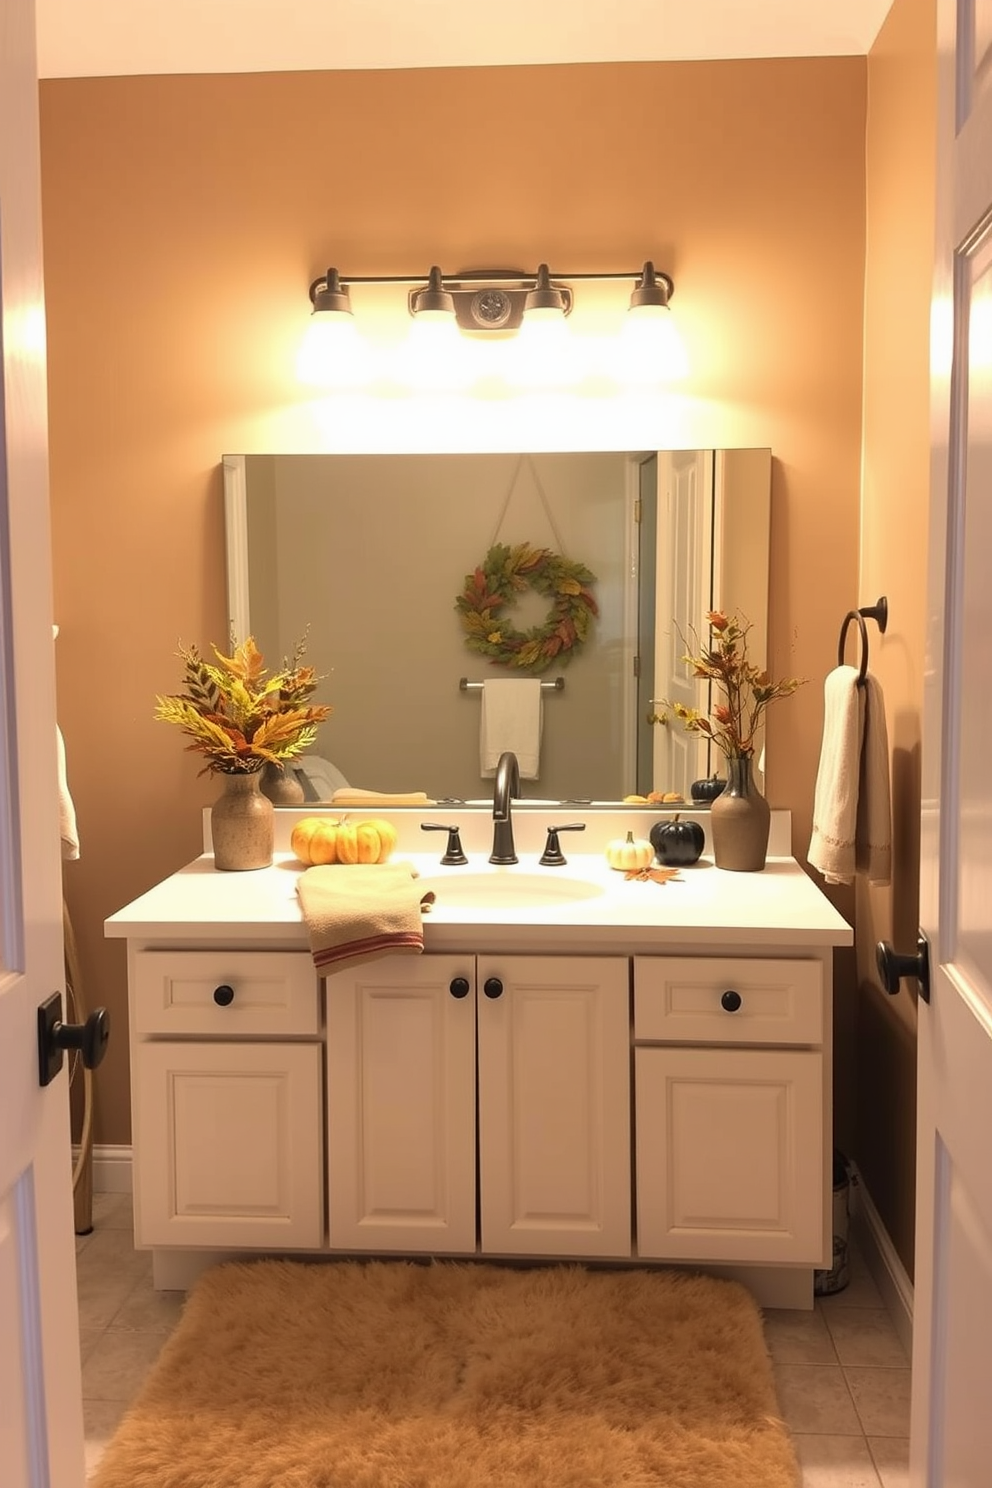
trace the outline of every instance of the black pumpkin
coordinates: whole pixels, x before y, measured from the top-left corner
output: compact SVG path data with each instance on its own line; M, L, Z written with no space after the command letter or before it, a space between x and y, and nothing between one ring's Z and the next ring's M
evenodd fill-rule
M656 822L649 831L649 838L659 862L667 866L687 866L697 862L703 851L705 836L703 829L697 822L682 819L677 815L670 820Z
M715 774L711 777L698 780L692 783L690 790L692 800L703 803L709 803L716 799L725 789L726 781Z

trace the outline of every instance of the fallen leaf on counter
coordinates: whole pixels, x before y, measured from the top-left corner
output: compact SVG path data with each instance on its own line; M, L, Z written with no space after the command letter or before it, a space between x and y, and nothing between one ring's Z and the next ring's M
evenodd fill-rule
M644 882L651 881L663 884L671 880L681 880L680 869L663 867L644 867L646 868L627 870L625 874L625 881L635 880Z

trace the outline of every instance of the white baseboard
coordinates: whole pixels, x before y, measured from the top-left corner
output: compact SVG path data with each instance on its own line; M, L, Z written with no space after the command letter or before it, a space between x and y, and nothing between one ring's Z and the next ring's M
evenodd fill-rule
M878 1288L908 1357L912 1358L913 1313L914 1297L913 1285L898 1255L882 1220L860 1175L852 1163L851 1216L854 1236L870 1273Z
M132 1150L128 1145L94 1145L92 1161L93 1192L122 1193L131 1193L133 1188L132 1177ZM73 1148L73 1162L78 1158L78 1147Z

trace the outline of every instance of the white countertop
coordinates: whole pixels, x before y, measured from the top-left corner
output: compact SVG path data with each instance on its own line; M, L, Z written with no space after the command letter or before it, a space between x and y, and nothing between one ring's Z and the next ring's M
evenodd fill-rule
M716 869L709 857L681 870L679 879L664 883L628 881L598 854L570 853L565 868L539 867L536 854L523 854L515 867L493 868L484 853L470 853L467 866L440 868L437 854L396 853L392 861L409 861L436 891L436 901L424 918L425 950L442 950L657 953L662 947L695 945L714 950L763 945L820 947L852 944L853 930L794 859L770 856L763 872L739 873ZM150 942L241 943L308 946L295 886L303 867L290 853L278 853L269 868L245 872L219 872L208 853L157 885L105 921L106 936ZM445 902L444 880L480 874L504 877L523 874L582 879L596 892L590 897L554 904L485 906Z

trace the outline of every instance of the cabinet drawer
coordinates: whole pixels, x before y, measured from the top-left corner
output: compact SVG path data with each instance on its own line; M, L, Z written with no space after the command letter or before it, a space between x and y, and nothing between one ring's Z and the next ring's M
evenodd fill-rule
M823 1037L823 970L820 961L729 958L634 957L634 1035L636 1041L785 1044L820 1045Z
M256 1035L318 1035L320 1028L320 1003L316 973L309 952L219 951L143 951L135 953L132 971L132 1020L136 1034L243 1036Z

